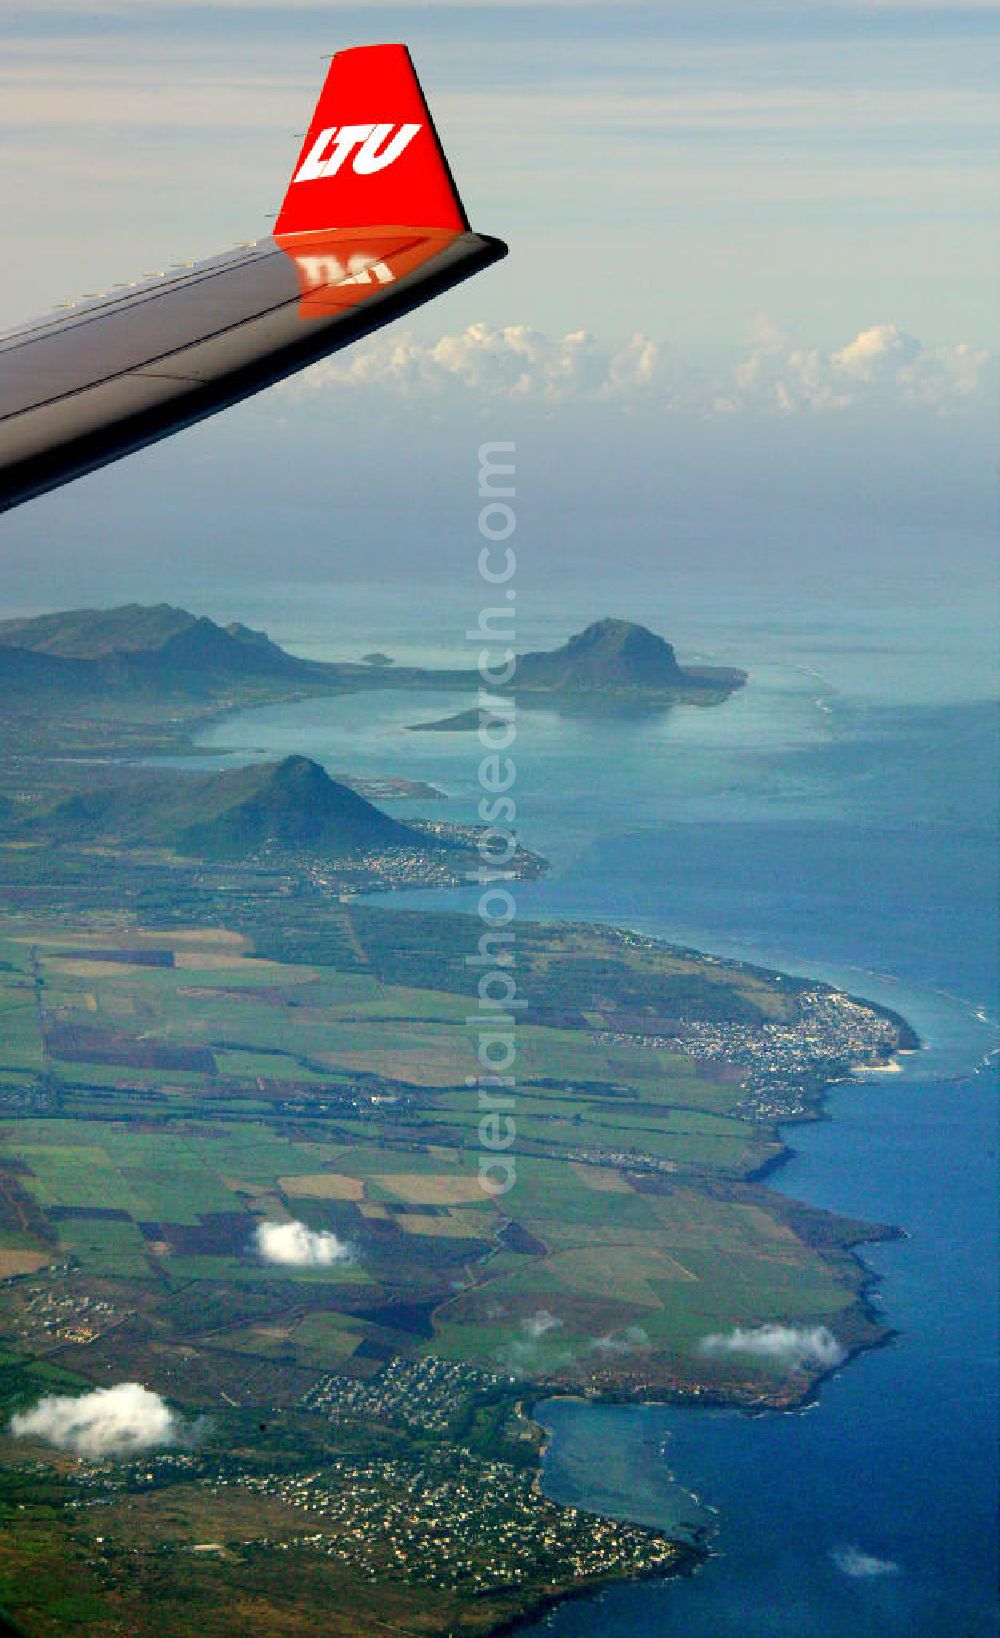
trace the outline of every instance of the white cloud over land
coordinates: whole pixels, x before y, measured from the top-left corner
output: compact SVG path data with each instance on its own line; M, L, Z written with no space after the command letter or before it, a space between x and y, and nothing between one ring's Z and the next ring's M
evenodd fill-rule
M9 1430L15 1438L37 1438L57 1448L83 1457L98 1458L123 1455L177 1443L186 1435L182 1421L160 1395L133 1381L75 1396L45 1396L30 1410L12 1416Z
M596 1355L611 1356L620 1356L627 1355L639 1349L649 1348L650 1340L645 1328L639 1325L630 1325L620 1332L611 1332L596 1338L592 1344L592 1350Z
M536 1339L551 1331L562 1327L563 1322L549 1311L540 1309L531 1316L522 1321L523 1328L531 1339Z
M846 1545L832 1550L830 1555L837 1569L849 1578L859 1580L868 1580L898 1574L900 1567L895 1561L884 1559L863 1551L854 1545Z
M737 1327L726 1333L714 1333L703 1337L700 1347L705 1355L726 1356L731 1355L770 1362L789 1370L832 1369L846 1359L846 1352L827 1326L801 1326L772 1323L753 1328Z
M332 1232L312 1229L300 1221L282 1222L265 1222L258 1225L254 1234L255 1247L262 1260L272 1264L306 1267L326 1266L352 1260L353 1254L349 1245Z

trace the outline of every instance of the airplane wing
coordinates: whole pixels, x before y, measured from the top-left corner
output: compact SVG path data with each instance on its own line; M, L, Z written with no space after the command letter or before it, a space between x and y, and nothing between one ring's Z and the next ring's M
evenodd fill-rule
M405 45L381 45L348 49L334 56L271 238L97 298L71 304L58 316L32 323L0 338L0 511L8 509L228 407L401 316L507 254L503 242L471 231Z

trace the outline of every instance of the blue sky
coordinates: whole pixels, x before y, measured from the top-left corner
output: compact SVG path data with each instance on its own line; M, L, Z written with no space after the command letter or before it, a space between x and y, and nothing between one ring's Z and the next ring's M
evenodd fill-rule
M178 493L199 499L189 530L203 556L232 506L266 555L264 516L307 511L317 459L389 556L404 512L440 537L470 424L532 440L551 475L538 506L654 522L684 489L684 518L717 515L729 486L773 537L784 506L800 517L811 501L851 514L984 537L991 525L989 456L998 346L996 82L1000 8L984 4L809 4L809 0L635 4L432 3L367 5L40 0L29 6L0 1L0 193L9 246L0 275L0 324L13 324L62 300L268 232L325 68L323 55L343 45L400 37L411 45L474 224L509 239L510 258L387 336L261 401L4 520L8 563L22 578L41 541L83 531L86 561L116 563L142 514L151 557L168 544ZM566 495L555 474L581 440L603 456ZM626 497L621 486L639 451L646 466ZM277 445L282 471L266 464Z

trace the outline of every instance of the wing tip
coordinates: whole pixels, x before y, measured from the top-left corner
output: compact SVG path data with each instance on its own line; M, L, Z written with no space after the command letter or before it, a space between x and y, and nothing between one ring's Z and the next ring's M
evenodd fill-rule
M276 223L275 234L317 233L328 229L392 224L464 232L471 226L436 126L405 42L350 46L334 53Z

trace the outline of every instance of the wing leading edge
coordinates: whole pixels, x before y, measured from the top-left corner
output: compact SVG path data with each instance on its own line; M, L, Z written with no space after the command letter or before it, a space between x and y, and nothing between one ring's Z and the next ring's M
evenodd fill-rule
M228 407L405 314L507 254L501 240L471 232L406 48L384 44L335 54L271 238L107 298L82 302L58 317L33 323L0 339L0 511L6 510Z

